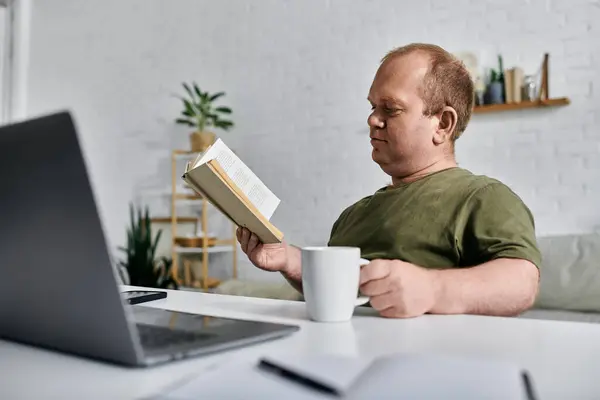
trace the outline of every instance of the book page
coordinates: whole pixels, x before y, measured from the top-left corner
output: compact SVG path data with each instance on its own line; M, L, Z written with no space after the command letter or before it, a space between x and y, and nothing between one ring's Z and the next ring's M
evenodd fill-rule
M213 145L195 162L194 168L213 159L218 161L223 170L229 177L240 189L264 217L269 220L280 203L280 199L275 196L266 186L235 154L221 139L217 139Z

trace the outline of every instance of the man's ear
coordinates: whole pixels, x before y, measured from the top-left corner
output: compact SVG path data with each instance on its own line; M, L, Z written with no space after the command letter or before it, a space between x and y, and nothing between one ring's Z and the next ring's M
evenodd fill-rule
M454 131L456 127L457 121L457 114L454 108L447 106L445 106L442 111L438 115L438 123L434 135L434 140L433 138L435 144L441 144L451 140Z

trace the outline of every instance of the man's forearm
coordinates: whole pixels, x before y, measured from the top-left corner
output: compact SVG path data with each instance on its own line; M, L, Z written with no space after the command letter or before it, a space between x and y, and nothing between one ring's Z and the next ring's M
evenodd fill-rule
M287 266L285 270L281 272L284 277L298 292L303 293L302 283L301 266L301 251L298 247L291 245L287 245Z
M529 261L517 259L497 259L471 268L459 268L433 271L435 284L435 303L430 312L434 314L476 314L506 316L512 316L517 315L532 306L538 291L539 277L537 268Z

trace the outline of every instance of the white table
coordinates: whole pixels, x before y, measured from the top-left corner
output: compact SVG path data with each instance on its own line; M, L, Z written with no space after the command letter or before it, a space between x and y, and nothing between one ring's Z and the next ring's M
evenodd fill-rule
M179 291L169 291L167 298L146 305L159 308L228 317L299 324L302 329L289 337L246 348L148 369L130 369L0 341L0 399L54 398L59 399L77 398L132 399L151 395L191 374L198 374L216 364L239 360L256 359L259 355L287 352L319 353L324 351L374 356L396 352L427 352L485 357L516 362L529 370L541 399L600 399L600 324L595 324L461 315L455 316L424 316L412 319L398 320L380 318L371 309L359 309L350 323L336 324L321 324L308 321L303 303Z

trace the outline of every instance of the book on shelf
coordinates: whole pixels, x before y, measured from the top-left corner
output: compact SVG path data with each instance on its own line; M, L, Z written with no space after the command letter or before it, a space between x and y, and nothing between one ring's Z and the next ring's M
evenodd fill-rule
M513 67L504 71L505 81L504 80L505 90L505 103L520 103L522 100L522 88L524 81L524 76L523 69L519 67Z
M283 234L269 221L281 201L232 150L219 138L203 153L198 156L193 162L188 162L181 178L199 194L203 196L233 222L238 226L247 228L258 236L263 243L280 243L283 239Z

